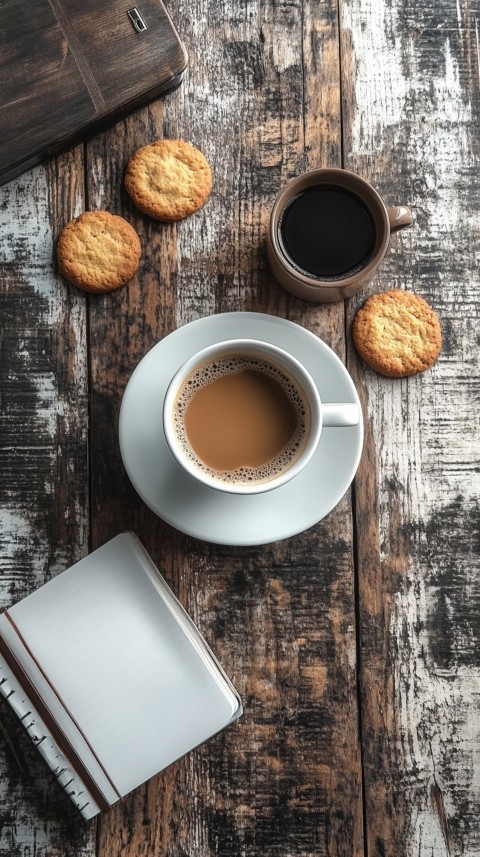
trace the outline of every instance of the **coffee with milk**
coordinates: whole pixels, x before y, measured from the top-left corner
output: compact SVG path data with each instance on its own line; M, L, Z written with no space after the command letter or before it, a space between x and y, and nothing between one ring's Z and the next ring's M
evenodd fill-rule
M235 353L220 356L196 367L183 382L178 391L173 410L173 422L177 440L183 453L196 469L228 484L253 485L267 482L288 471L302 454L310 434L310 409L305 395L295 380L282 368L260 357Z

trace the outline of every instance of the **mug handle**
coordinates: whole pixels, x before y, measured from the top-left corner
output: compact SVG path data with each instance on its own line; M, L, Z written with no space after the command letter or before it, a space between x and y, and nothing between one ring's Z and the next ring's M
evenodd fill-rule
M405 206L396 206L394 207L388 207L387 212L390 225L390 232L392 233L408 226L412 225L413 219L411 210Z
M343 426L354 426L359 424L360 420L360 413L359 406L354 403L322 403L323 419L323 427L332 426L340 427Z

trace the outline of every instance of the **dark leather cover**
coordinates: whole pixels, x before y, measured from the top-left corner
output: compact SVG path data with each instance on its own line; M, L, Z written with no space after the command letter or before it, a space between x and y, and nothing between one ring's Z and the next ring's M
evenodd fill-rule
M5 182L44 159L62 150L144 103L180 85L187 62L186 53L161 0L140 0L134 8L134 0L28 0L0 0L0 184ZM137 8L147 27L143 32L137 32L127 10Z

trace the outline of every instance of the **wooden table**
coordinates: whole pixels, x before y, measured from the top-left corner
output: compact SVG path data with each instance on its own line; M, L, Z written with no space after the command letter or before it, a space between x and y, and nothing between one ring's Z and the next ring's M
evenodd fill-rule
M478 0L301 0L171 1L169 7L188 50L189 66L183 87L89 141L6 185L0 192L2 306L0 535L3 607L13 603L117 533L130 528L137 533L219 657L244 699L243 719L137 791L95 824L81 822L4 704L1 708L1 854L13 857L195 857L255 855L367 855L371 857L480 856L480 646L478 402L479 130ZM354 487L325 519L300 536L262 547L224 548L189 538L160 521L139 499L122 468L116 426L122 393L135 365L154 343L192 319L232 310L262 311L293 320L324 339L347 365L361 395L366 425L365 447ZM345 303L315 306L293 298L275 284L266 266L264 244L270 208L281 184L304 169L344 165L373 182L388 204L407 203L414 209L414 226L394 236L382 269L368 289ZM396 287L423 295L440 314L444 345L437 364L423 375L399 381L378 376L358 359L349 334L353 316L368 294ZM135 148L162 136L187 138L206 153L215 171L214 192L204 209L183 222L166 227L139 214L122 191L122 172ZM103 298L86 296L58 278L52 253L60 230L72 216L96 207L123 214L139 232L144 250L141 272L126 288Z

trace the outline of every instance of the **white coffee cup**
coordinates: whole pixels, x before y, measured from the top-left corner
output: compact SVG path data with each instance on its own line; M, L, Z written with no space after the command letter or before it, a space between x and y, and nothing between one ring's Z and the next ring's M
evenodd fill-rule
M194 478L209 487L230 494L252 495L272 490L279 487L295 477L310 461L317 448L323 428L327 426L350 426L359 424L360 418L358 405L354 403L322 403L317 387L308 370L292 355L280 348L264 341L251 339L234 339L216 343L201 350L185 362L174 375L167 389L163 409L163 427L168 446L182 468ZM276 367L294 382L310 412L308 436L300 454L286 469L267 481L240 482L223 480L219 470L218 476L204 470L195 462L196 454L187 453L177 434L174 415L178 396L187 378L198 369L221 358L232 356L258 359Z

